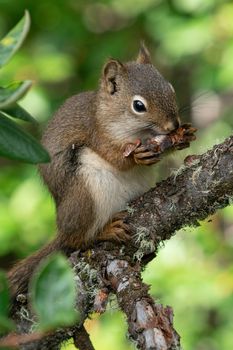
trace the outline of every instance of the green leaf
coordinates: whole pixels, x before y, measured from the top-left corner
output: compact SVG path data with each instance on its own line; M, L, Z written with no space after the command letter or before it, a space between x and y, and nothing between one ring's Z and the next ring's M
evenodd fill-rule
M25 15L24 16L17 24L0 42L0 68L5 64L6 64L21 45L25 38L29 30L30 24L30 17L28 11L25 11Z
M34 274L30 288L32 305L39 318L39 328L43 330L50 330L58 327L71 325L78 320L78 314L75 310L75 301L76 291L73 272L66 258L60 254L56 254L43 261L36 274Z
M32 82L28 80L25 81L17 82L12 83L6 87L0 87L0 109L4 109L12 105L17 102L20 98L22 98L24 94L28 91L32 84Z
M0 155L8 158L20 160L31 163L40 163L49 162L50 158L46 150L40 145L36 139L24 131L15 123L0 112Z
M8 318L8 316L10 305L10 298L8 282L5 273L2 271L0 271L0 334L3 334L13 329L14 329L14 325L12 321Z
M35 123L37 124L37 121L22 107L16 103L16 104L13 105L9 107L3 109L4 114L6 114L14 118L20 119L24 121Z

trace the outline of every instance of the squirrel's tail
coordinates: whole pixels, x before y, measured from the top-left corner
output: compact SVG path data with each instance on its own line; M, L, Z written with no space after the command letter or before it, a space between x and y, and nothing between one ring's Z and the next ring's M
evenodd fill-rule
M34 271L38 265L41 261L52 253L56 251L63 251L63 250L58 239L56 238L44 247L37 252L24 259L16 264L8 273L8 278L12 300L13 304L16 300L18 294L26 294L28 289L28 284L31 277Z

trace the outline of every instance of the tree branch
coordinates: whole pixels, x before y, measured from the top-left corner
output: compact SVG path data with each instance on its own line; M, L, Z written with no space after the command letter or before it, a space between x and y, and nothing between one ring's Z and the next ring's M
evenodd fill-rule
M213 149L200 156L187 157L186 164L179 169L175 174L166 180L161 182L153 189L140 198L133 202L130 206L130 221L136 230L136 233L140 234L140 230L150 233L156 247L161 240L169 239L174 232L184 226L189 226L198 225L198 220L202 220L206 218L217 210L230 204L233 193L233 135L222 143L213 147Z
M214 213L217 209L225 207L232 202L233 190L233 137L230 137L223 142L201 156L188 156L184 166L166 180L161 182L153 189L131 203L127 208L129 215L127 220L132 229L132 240L126 245L121 246L108 242L100 243L86 252L76 252L71 255L70 260L76 274L76 281L78 289L77 306L82 314L82 324L87 316L95 310L104 312L109 291L116 295L121 310L127 315L129 337L133 340L139 349L146 350L176 350L180 349L179 337L172 325L172 312L171 308L160 305L153 301L148 292L149 287L142 283L140 273L145 264L155 256L161 242L170 238L179 229L188 225L198 225L198 220L202 220ZM57 344L63 340L74 337L77 331L77 327L72 327L67 330L58 331L53 335L33 344L33 349L43 349L45 344L50 344L48 349L57 349ZM22 328L22 320L16 317L18 324ZM32 349L28 346L21 347L21 349ZM78 347L79 342L77 338L75 341Z
M74 333L73 337L74 341L74 345L81 350L94 350L94 348L90 340L89 335L83 325L75 332Z

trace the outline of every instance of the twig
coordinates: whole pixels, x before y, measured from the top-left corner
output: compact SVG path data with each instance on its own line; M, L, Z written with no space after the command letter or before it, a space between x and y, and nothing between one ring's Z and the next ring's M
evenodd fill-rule
M74 345L80 350L95 350L91 342L89 335L83 325L74 333L73 337L74 341Z
M37 332L24 334L20 334L14 333L12 332L0 340L0 347L8 347L19 348L21 344L22 345L31 342L39 340L46 336L46 334L45 333Z

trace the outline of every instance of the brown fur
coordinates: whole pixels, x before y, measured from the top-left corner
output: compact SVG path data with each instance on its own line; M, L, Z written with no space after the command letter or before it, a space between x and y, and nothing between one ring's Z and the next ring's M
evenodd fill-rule
M54 251L59 249L56 241L53 241L47 245L38 252L19 262L12 268L8 274L8 278L10 282L10 287L12 298L14 299L18 294L27 292L28 284L29 279L32 274L32 273L38 265L40 261L46 257Z
M123 64L116 60L109 60L104 66L98 91L94 91L81 93L70 98L62 105L48 125L43 137L42 142L51 155L51 163L40 165L40 171L44 181L55 200L56 205L58 234L56 239L39 252L18 264L9 274L9 278L13 296L26 290L29 278L41 259L55 250L66 251L67 247L73 249L87 246L98 238L122 240L127 237L127 228L122 220L111 220L115 211L122 210L127 202L150 188L152 184L150 172L147 167L137 164L147 164L156 163L156 160L143 160L148 154L146 149L138 156L123 157L124 146L138 138L142 141L151 135L158 134L165 134L178 126L178 112L174 92L170 85L152 65L148 50L143 45L136 61ZM139 116L132 108L132 100L135 95L140 97L146 102L147 108L146 112Z

